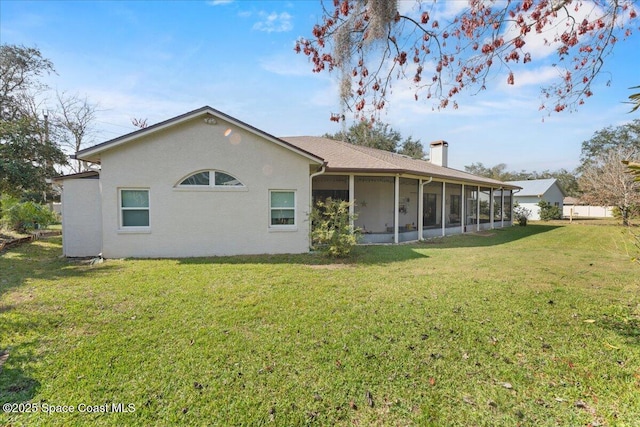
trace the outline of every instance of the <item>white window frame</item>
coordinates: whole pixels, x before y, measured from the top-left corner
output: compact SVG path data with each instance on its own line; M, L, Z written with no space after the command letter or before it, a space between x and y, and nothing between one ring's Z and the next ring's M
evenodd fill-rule
M237 178L236 175L230 173L223 170L215 169L202 169L190 173L179 179L174 187L175 190L182 191L248 191L248 189L244 183L244 182ZM209 172L209 185L183 185L182 182L191 176L203 172ZM215 185L215 175L217 171L233 177L242 185Z
M297 191L292 189L270 189L268 193L268 204L269 208L268 221L270 231L296 231L298 227L297 210ZM281 207L275 207L271 206L272 193L293 193L294 206L291 208L284 208L293 210L293 214L294 224L272 224L272 211L275 209L284 209Z
M130 233L148 233L151 229L151 198L150 189L145 187L124 187L118 189L118 220L119 232ZM123 191L146 191L148 195L148 205L146 208L136 207L122 207L122 195ZM124 226L124 218L123 211L132 211L134 210L146 210L149 214L149 225L145 226Z

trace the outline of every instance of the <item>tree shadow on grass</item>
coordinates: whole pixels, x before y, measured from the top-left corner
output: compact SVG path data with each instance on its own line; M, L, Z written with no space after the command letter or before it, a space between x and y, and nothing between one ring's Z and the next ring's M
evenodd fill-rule
M561 227L549 225L532 225L534 226L520 227L516 226L504 229L497 229L482 232L428 239L423 242L414 242L395 245L391 244L369 245L356 246L349 257L343 258L332 258L321 253L262 255L228 256L175 259L179 263L184 265L197 264L286 264L309 265L379 265L428 258L426 251L445 248L486 247L504 244L539 234L548 232Z
M65 278L90 276L97 270L90 267L86 261L82 262L78 260L69 259L62 257L62 251L61 236L39 240L17 246L0 253L0 296L12 289L20 287L30 280L60 280ZM117 265L104 264L99 266L100 271L119 269ZM3 310L0 306L0 316Z
M424 241L421 245L447 248L486 247L502 245L526 238L536 235L553 231L563 227L558 225L536 224L525 226L514 226L506 228L497 229L468 233L440 238L436 238Z
M42 340L47 339L37 331L45 330L50 319L46 314L39 316L21 309L21 305L31 303L31 295L26 292L18 292L8 299L0 299L0 372L0 404L26 402L34 397L41 384L28 375L28 366L38 360L37 350L43 348ZM49 281L62 281L66 278L89 276L97 271L87 265L61 257L61 237L48 238L16 246L0 253L0 297L29 284L32 280ZM31 341L20 341L20 336L34 333L39 337ZM119 269L117 265L100 265L99 271ZM17 342L11 342L7 337L17 336Z
M627 340L631 345L640 345L640 317L631 313L622 316L610 316L606 315L604 319L599 322L600 326L611 330Z
M20 367L23 363L27 363L36 358L32 355L28 354L22 354L19 348L13 348L9 350L0 350L0 406L9 403L22 403L31 400L36 394L41 384L36 380L27 376Z

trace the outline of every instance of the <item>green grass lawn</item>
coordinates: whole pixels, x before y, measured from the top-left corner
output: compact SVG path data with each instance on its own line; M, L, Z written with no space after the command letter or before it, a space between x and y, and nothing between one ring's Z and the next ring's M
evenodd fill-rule
M628 236L621 227L562 223L532 225L407 245L358 247L352 260L336 262L317 255L235 257L175 260L108 260L94 267L61 258L61 238L37 241L0 255L0 403L37 412L17 414L0 411L0 425L279 425L417 425L640 426L640 266L629 261ZM73 413L44 413L64 406L72 406Z

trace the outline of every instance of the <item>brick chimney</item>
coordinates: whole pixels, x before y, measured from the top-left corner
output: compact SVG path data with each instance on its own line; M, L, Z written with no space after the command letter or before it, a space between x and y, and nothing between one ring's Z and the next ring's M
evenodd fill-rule
M441 140L430 143L430 162L435 165L446 167L448 166L448 142Z

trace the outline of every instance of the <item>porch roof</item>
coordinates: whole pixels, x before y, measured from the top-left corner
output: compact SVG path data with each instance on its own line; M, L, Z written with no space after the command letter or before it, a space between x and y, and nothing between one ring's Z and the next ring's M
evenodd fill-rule
M303 136L296 137L280 137L286 142L326 160L326 172L359 173L375 173L406 174L452 181L469 183L497 188L514 189L521 188L515 185L492 179L478 176L458 170L433 164L428 161L411 158L407 156L382 150L352 144L323 137Z

